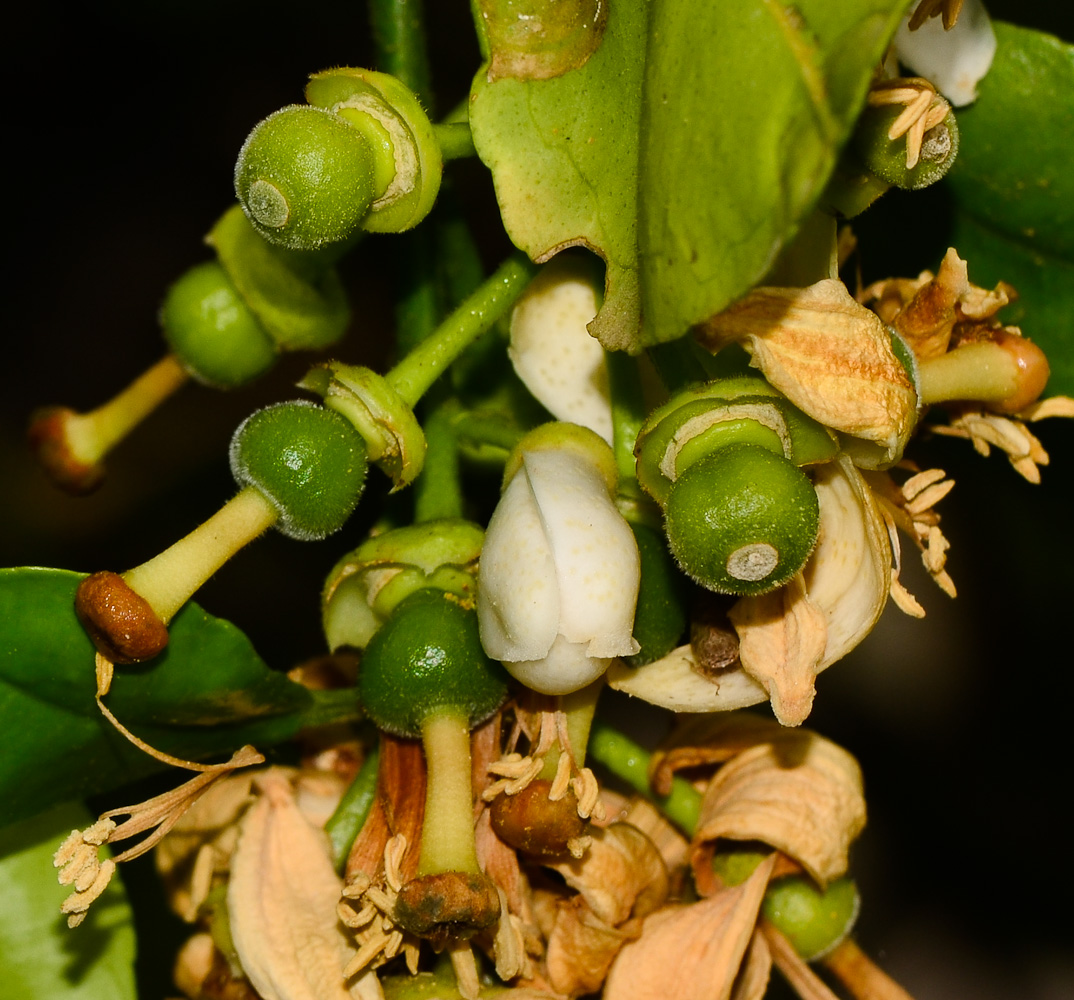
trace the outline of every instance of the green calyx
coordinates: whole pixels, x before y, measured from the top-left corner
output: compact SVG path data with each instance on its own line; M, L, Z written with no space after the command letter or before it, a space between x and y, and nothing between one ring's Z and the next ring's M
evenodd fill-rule
M430 211L438 193L443 169L442 157L433 126L415 94L398 79L388 74L357 68L345 67L314 74L306 88L306 97L311 105L334 112L365 138L372 148L377 194L361 224L363 229L372 232L401 232L416 226Z
M671 550L683 571L705 588L722 593L750 595L765 593L785 583L802 567L815 545L819 521L819 502L810 480L790 461L755 443L725 446L689 467L671 486L665 509L665 529Z
M331 650L347 645L362 650L400 602L418 589L431 588L452 593L463 599L472 598L475 572L484 534L480 526L462 519L438 519L391 530L374 536L339 561L329 574L322 596L322 622Z
M284 535L301 540L318 540L340 529L361 497L367 465L364 442L344 418L333 412L303 400L272 405L249 416L235 431L230 448L231 473L240 485L256 487L280 513L276 526Z
M799 465L831 461L838 449L832 434L819 423L806 415L761 377L737 376L693 386L679 393L649 416L640 430L635 448L638 482L662 506L666 504L673 483L693 464L720 448L735 444L758 445Z
M260 235L271 243L293 250L314 250L346 241L357 231L378 194L375 184L374 150L365 135L340 116L321 108L296 105L281 109L260 122L249 135L238 156L235 171L235 191L247 216Z
M200 381L219 388L233 388L251 381L274 365L277 354L276 346L256 317L246 305L221 265L216 262L207 262L190 269L171 286L162 306L160 320L164 335L170 349L180 360L184 368Z
M400 736L418 738L427 719L444 711L464 714L471 727L487 719L501 704L507 693L506 676L501 666L486 656L481 645L475 611L452 595L433 589L421 589L400 602L387 622L374 635L363 654L358 683L359 695L365 712L380 729Z
M343 415L361 435L365 442L369 459L377 464L393 480L393 492L413 482L423 468L426 449L424 432L412 409L387 378L366 367L348 365L335 361L313 367L298 385L321 396L327 407Z
M911 167L907 167L907 150L905 138L889 139L888 132L895 119L906 109L902 106L868 107L859 119L851 140L851 147L859 158L866 172L886 183L907 190L918 190L931 185L942 179L955 162L959 147L959 129L953 112L949 109L942 121L924 133L917 162Z
M221 265L245 304L254 315L280 351L324 349L342 337L349 321L349 307L337 272L323 253L289 251L265 242L237 204L220 218L208 235L207 242L215 248Z

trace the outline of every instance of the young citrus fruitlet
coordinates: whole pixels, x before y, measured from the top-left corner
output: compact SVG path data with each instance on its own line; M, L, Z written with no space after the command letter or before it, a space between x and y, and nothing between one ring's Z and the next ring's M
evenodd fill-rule
M367 645L360 668L358 689L362 707L380 729L403 736L421 738L428 767L425 811L417 875L402 885L395 907L395 920L410 932L444 944L449 938L465 937L492 924L501 914L496 887L478 865L474 833L471 776L470 729L493 714L508 694L503 669L485 655L481 647L475 613L452 595L427 587L404 599Z
M759 445L737 444L718 449L715 453L689 467L672 485L665 512L669 546L684 571L708 589L726 593L760 594L783 584L802 568L815 543L819 521L819 502L810 480L792 463Z
M361 495L367 467L365 443L347 420L335 412L302 400L275 404L250 415L235 431L229 452L233 476L241 486L254 485L276 508L279 515L276 527L287 536L302 540L321 539L339 529L350 515Z
M297 105L279 110L258 124L251 132L239 155L235 172L235 190L252 224L269 242L292 249L309 250L346 240L357 231L375 197L373 150L363 134L338 115L321 108Z
M237 291L221 265L215 261L202 263L190 269L170 287L161 309L161 325L167 343L186 369L202 382L221 388L233 388L247 383L269 369L276 360L277 352L275 345Z

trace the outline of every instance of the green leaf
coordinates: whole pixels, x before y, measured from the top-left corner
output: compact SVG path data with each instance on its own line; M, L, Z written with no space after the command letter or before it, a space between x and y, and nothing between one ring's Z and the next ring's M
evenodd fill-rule
M7 735L0 759L0 800L6 804L3 822L14 821L68 798L100 793L160 769L161 765L127 742L100 713L95 702L94 649L73 612L74 593L83 575L61 570L26 568L0 570L0 724ZM154 747L180 756L197 757L230 753L245 743L268 745L286 739L297 730L313 701L310 692L267 667L240 630L191 603L173 619L167 651L147 664L117 667L107 704L120 720Z
M642 0L607 4L607 22L583 44L571 31L534 31L529 38L510 27L512 18L523 27L534 14L545 16L553 5L537 0L518 5L502 0L479 0L475 8L479 33L492 23L486 39L491 61L478 72L471 91L470 123L477 153L492 172L503 222L513 242L533 259L541 261L570 245L582 245L601 255L606 264L604 304L590 331L608 348L638 348L639 313L636 237L637 146L647 25L647 4ZM582 0L561 3L558 17L567 22L593 5ZM537 68L522 59L519 50L541 50ZM559 50L545 43L550 36L562 46Z
M710 3L657 0L653 8L645 86L646 101L641 123L639 225L642 303L646 343L665 342L726 307L762 279L822 192L865 99L870 80L908 4L905 0L803 0L793 5L768 0Z
M1074 311L1074 176L1070 169L1070 144L1074 131L1074 47L1050 35L996 22L997 50L991 70L980 83L978 101L957 113L961 140L960 154L945 182L953 193L956 205L952 243L968 262L971 281L989 287L1003 279L1016 287L1021 298L1003 313L1004 322L1016 324L1046 351L1052 368L1050 393L1074 393L1074 330L1069 319Z
M769 0L710 3L676 0L608 4L606 22L580 34L569 25L585 24L591 2L559 3L554 19L545 0L478 0L476 20L490 57L471 88L470 121L478 154L491 169L505 226L515 243L538 261L569 245L584 245L606 262L605 302L589 329L607 348L633 351L675 338L742 295L763 277L819 197L864 102L868 82L910 0L804 0L792 6Z
M91 908L83 924L70 930L58 908L72 889L59 885L51 856L71 830L87 827L94 819L82 804L66 803L34 818L8 826L0 832L0 980L4 996L56 1000L136 1000L133 970L135 946L132 914L121 879L115 877Z

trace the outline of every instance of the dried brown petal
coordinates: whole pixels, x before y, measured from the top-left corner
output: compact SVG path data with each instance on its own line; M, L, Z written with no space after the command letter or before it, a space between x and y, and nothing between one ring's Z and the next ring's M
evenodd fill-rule
M846 873L849 845L865 825L865 806L860 769L855 759L841 747L807 730L788 730L771 721L767 739L743 751L721 767L707 786L695 837L695 865L706 864L711 855L711 842L719 838L762 841L796 860L821 885ZM757 721L725 715L722 726L713 725L711 742L718 745L726 739L735 742L739 725L756 732Z
M641 932L640 921L632 921L623 927L615 927L600 919L579 896L565 901L559 906L547 946L546 965L550 983L556 991L571 996L592 993L599 990L613 961L624 943L635 939Z
M233 943L247 977L265 1000L349 1000L350 996L341 972L352 952L335 915L342 883L334 871L328 839L300 813L290 783L284 776L270 771L256 781L262 795L244 816L240 838L232 857L228 896L228 914Z
M780 723L786 726L799 726L810 714L815 691L814 682L826 646L827 628L824 613L807 596L801 573L783 587L763 595L743 598L731 609L730 616L740 637L740 656L744 670L764 687L770 698L773 711Z
M890 464L898 458L916 422L916 395L909 378L892 349L888 330L874 313L855 302L841 282L828 278L806 288L759 288L707 322L697 336L713 352L732 342L742 342L770 383L810 416L827 426L868 443L872 447L859 448L856 460L869 467Z
M584 857L547 865L562 876L569 886L577 890L590 908L601 920L612 926L620 925L632 916L644 916L659 907L667 897L668 873L658 850L645 834L629 824L620 823L594 831L591 846Z
M725 890L691 905L668 906L645 919L640 939L624 946L612 966L605 985L604 1000L664 1000L670 996L678 1000L730 1000L750 942L774 859L768 859L740 886Z

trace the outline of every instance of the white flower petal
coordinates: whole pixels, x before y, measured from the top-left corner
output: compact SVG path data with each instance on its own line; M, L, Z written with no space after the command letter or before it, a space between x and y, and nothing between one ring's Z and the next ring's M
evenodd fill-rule
M511 321L509 356L520 379L543 406L559 420L578 424L594 431L610 444L612 439L612 424L608 375L603 348L588 332L587 325L597 314L597 292L586 268L573 259L562 257L547 263L513 310Z
M559 630L560 601L556 572L543 521L533 494L527 469L523 466L510 481L488 525L480 559L476 605L482 644L488 656L504 661L531 660L543 657L551 647Z
M546 656L537 660L505 662L504 666L512 676L531 689L547 695L564 695L580 689L603 675L612 662L611 658L590 657L584 644L571 642L559 634Z
M545 450L526 453L523 459L551 548L560 597L559 632L570 642L588 644L588 655L608 658L636 653L639 647L631 634L640 579L640 560L632 531L612 502L603 479L594 466L577 454L560 450Z
M905 19L895 35L895 48L899 60L919 75L928 79L956 108L972 103L977 97L976 85L989 70L996 48L996 38L988 15L980 0L965 0L957 22L950 31L944 31L940 18L932 18L914 32L910 32Z

